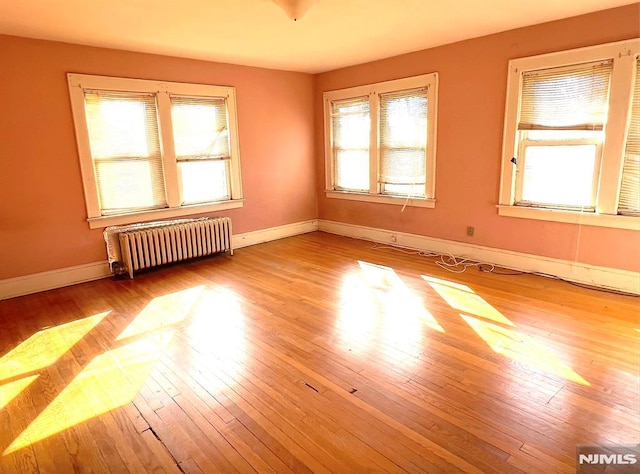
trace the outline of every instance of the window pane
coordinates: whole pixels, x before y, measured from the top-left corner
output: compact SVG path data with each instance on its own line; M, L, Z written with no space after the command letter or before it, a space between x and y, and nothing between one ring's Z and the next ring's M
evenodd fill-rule
M214 161L199 161L179 162L178 165L181 182L183 204L191 204L205 202L217 201L230 199L230 195L228 181L228 170L229 162L226 160L216 160Z
M385 146L392 148L404 147L423 148L427 145L427 103L426 90L419 92L409 92L401 94L384 94L380 96L381 118L381 136Z
M335 166L336 165L335 175L336 187L343 190L365 191L369 191L369 152L361 150L340 150L336 152Z
M132 156L145 157L149 155L156 144L150 144L147 139L146 120L147 104L143 101L139 101L109 98L100 98L102 99L88 104L90 139L91 147L94 159L122 156Z
M332 147L334 159L335 189L358 191L369 191L369 164L370 156L369 152L370 140L370 109L368 96L332 103Z
M382 185L382 192L390 194L403 194L408 191L414 191L413 195L424 196L425 171L426 166L427 126L427 90L423 88L380 95L380 175L379 180ZM415 193L418 184L422 185L419 190Z
M565 146L527 146L525 152L524 177L522 187L522 201L552 206L579 207L593 207L592 199L594 176L594 169L596 161L596 145L569 145Z
M164 207L158 204L150 176L161 172L161 170L153 170L159 165L149 160L134 160L118 159L111 161L97 161L95 165L99 197L102 211L104 215L127 211Z
M333 147L343 149L369 149L370 137L370 111L368 98L361 98L342 102L335 102L332 104L333 138Z
M387 184L402 184L409 185L420 184L424 185L425 179L426 149L397 148L395 149L386 149L381 152L384 158L381 164L382 169L381 174L381 182ZM423 188L422 194L425 192Z
M162 157L160 149L155 96L147 94L100 91L85 91L85 105L91 153L95 169L100 210L102 214L120 213L166 206Z
M222 98L215 98L207 99L203 98L171 97L171 109L175 150L178 160L182 157L197 158L230 157L229 136L228 131L226 101Z

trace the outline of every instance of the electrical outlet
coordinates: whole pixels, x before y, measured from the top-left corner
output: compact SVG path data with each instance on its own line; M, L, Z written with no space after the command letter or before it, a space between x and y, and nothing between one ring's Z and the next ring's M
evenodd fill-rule
M466 231L466 235L471 237L474 236L474 227L472 226L467 226Z

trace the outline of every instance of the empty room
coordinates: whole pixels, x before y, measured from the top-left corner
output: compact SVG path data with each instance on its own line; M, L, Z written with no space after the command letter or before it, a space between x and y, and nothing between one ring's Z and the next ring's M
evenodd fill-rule
M63 1L23 0L0 3L0 473L401 473L557 473L638 472L640 449L640 3L627 0L583 0L522 2L451 0L163 0Z

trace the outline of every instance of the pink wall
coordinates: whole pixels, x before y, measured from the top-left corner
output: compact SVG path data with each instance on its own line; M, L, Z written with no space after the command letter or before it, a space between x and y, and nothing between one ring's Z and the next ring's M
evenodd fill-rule
M0 35L0 279L105 260L106 254L101 230L90 230L86 221L86 212L66 78L67 72L235 86L237 93L242 173L245 204L244 208L221 213L233 217L235 232L239 233L317 218L313 142L313 79L311 75L88 47Z
M316 218L377 227L541 255L630 270L640 269L640 232L499 217L496 213L507 67L508 59L640 36L639 4L584 16L516 30L317 75L311 75L80 46L0 35L0 279L105 260L106 256L101 231L88 228L66 78L68 72L235 86L237 90L240 140L245 208L223 212L233 218L235 232L244 232ZM438 131L436 209L407 208L403 214L398 206L354 202L324 198L324 161L322 119L322 95L323 91L432 72L440 73ZM466 225L475 225L477 235L471 240L464 233Z
M322 124L322 95L325 91L433 72L439 72L436 192L436 209L408 208L401 214L399 206L330 199L324 198L324 158L322 125L316 125L317 186L320 219L381 228L551 257L635 271L640 270L640 232L503 217L498 216L496 208L500 178L500 167L508 60L515 58L627 39L640 36L640 4L629 6L515 30L320 74L315 77L315 124ZM475 225L475 236L471 238L465 236L466 225Z

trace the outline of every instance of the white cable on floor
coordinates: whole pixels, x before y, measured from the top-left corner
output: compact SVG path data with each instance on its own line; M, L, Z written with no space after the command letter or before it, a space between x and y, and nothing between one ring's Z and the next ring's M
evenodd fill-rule
M467 268L475 266L479 268L481 266L490 268L483 268L483 271L492 272L496 266L490 263L477 262L461 257L457 257L451 254L441 254L433 252L426 252L400 246L374 243L372 249L388 249L411 255L416 255L424 257L438 257L441 259L435 261L436 265L452 273L461 273L465 272Z
M496 266L490 263L477 262L471 261L463 257L457 257L451 254L440 254L433 252L427 252L401 246L382 244L376 242L369 239L351 237L355 239L368 241L374 243L371 249L389 249L411 255L416 255L426 257L438 257L441 259L435 261L436 265L452 273L464 273L468 267L477 267L479 271L505 276L533 275L552 279L564 282L579 287L602 292L624 296L629 296L635 298L640 298L637 294L606 288L583 284L562 278L554 275L538 272L532 272L515 270L511 273L495 272Z

